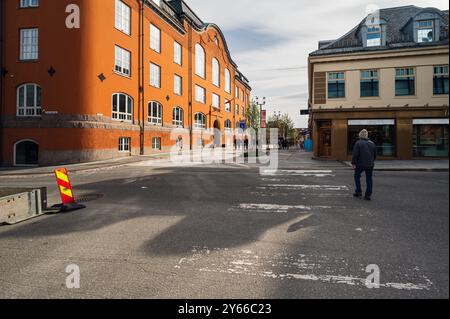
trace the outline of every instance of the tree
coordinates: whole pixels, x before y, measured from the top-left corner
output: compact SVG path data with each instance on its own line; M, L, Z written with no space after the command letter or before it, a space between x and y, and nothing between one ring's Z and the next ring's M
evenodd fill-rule
M277 128L279 131L279 136L285 138L285 139L294 138L294 124L292 120L288 114L287 113L283 115L275 115L269 118L268 125L269 128Z
M247 127L249 128L253 128L256 132L260 127L260 110L258 106L255 102L253 102L248 106L246 114L247 120Z

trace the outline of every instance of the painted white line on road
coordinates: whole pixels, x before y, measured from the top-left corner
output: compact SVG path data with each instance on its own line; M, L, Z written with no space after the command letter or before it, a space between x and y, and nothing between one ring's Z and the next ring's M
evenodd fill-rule
M187 268L194 268L201 272L235 275L254 276L279 280L295 280L314 281L332 284L343 284L351 286L360 286L365 287L366 283L364 265L355 265L352 269L362 270L359 276L339 274L349 270L349 262L341 258L337 259L324 256L309 256L302 254L290 255L283 253L271 254L265 251L265 255L257 254L249 250L233 251L217 248L212 250L205 248L194 248L191 256L181 259L175 267L176 269ZM402 270L400 274L390 270L390 276L406 278L408 282L390 282L380 283L380 288L385 288L401 290L430 290L435 284L424 275L419 273L418 267L412 269ZM411 282L413 278L416 283Z
M283 213L287 213L290 211L296 211L300 213L304 213L305 211L309 212L315 209L331 209L331 206L316 206L294 205L288 205L268 204L251 203L247 204L240 204L238 207L230 208L229 211L240 210L244 210L250 212L268 212Z
M266 186L269 188L277 189L289 189L294 190L298 189L303 190L320 190L345 191L349 191L349 190L348 186L342 185L301 185L281 184L271 184ZM260 189L266 189L266 187L260 187L262 188L257 188Z
M316 177L332 177L336 176L334 175L332 170L265 170L261 173L264 175L272 176L276 175L277 176L288 176L286 175L293 176Z

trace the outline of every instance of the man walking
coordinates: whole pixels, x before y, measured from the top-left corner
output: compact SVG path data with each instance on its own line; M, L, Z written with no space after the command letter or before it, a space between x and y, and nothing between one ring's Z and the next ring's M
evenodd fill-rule
M377 155L377 149L375 144L369 138L369 134L367 130L362 130L359 134L359 141L355 145L353 151L352 164L355 171L355 175L354 175L356 187L355 197L362 197L361 176L363 172L365 172L366 178L367 190L366 188L365 199L370 201L373 191L373 172Z

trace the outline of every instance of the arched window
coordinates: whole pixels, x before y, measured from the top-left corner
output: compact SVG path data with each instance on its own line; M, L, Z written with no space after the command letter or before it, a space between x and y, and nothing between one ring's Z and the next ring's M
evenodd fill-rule
M133 101L131 97L125 94L121 93L115 93L114 95L113 93L112 104L112 117L114 120L132 122L133 118Z
M31 83L27 84L24 84L18 87L17 92L17 116L23 117L32 116L40 116L42 112L41 105L41 87L36 84Z
M226 67L225 72L225 90L226 92L231 94L231 77L230 72Z
M38 144L34 141L30 140L23 140L14 144L14 166L37 166L39 162L39 148Z
M205 129L206 127L206 122L207 120L205 114L201 113L197 113L195 114L194 123L194 127L197 129Z
M232 124L230 120L226 120L224 124L225 130L226 131L231 131L232 129Z
M206 62L205 57L205 52L203 48L198 42L195 46L195 74L203 78L206 78L205 66Z
M148 105L148 122L155 125L162 125L163 117L163 109L161 104L157 102L153 101L151 101Z
M220 87L220 66L219 61L215 58L213 58L212 61L212 82L215 86Z
M184 114L183 109L182 109L179 107L174 107L173 112L173 125L176 127L183 127L184 125Z

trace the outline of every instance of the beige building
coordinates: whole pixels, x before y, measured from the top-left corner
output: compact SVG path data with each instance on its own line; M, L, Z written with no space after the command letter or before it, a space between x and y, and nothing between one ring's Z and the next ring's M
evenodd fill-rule
M310 94L309 102L315 157L332 158L345 161L350 158L353 146L357 140L359 131L365 128L369 130L370 138L377 144L379 157L387 159L437 158L448 157L448 118L449 100L448 69L449 60L448 35L448 12L432 8L420 8L413 6L408 6L381 10L367 17L351 31L336 41L320 41L318 50L310 54L309 60Z

